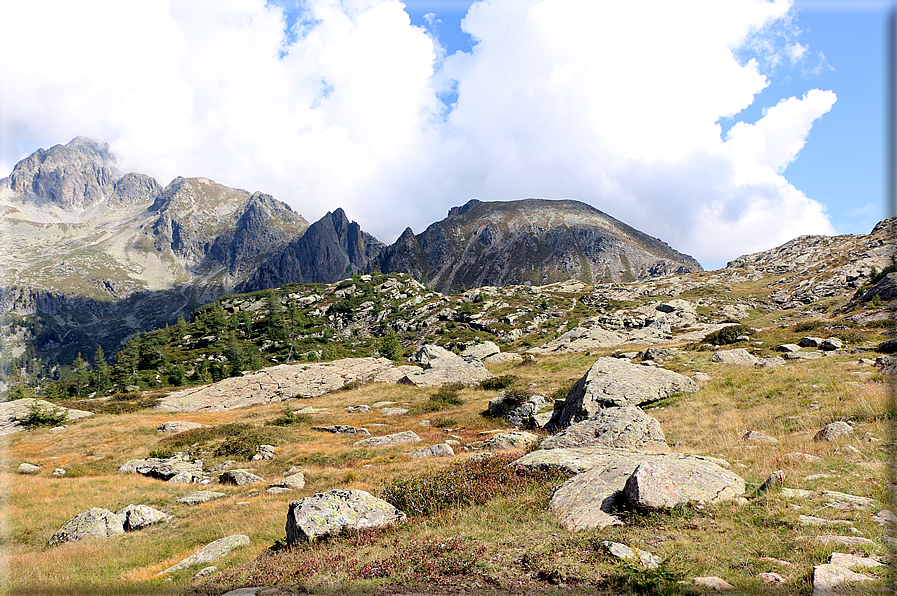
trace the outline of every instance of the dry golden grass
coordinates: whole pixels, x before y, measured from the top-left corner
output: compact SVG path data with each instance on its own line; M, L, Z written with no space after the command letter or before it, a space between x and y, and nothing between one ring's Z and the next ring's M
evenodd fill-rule
M234 572L238 564L256 559L284 537L285 515L289 501L334 488L358 488L375 493L394 477L441 469L470 455L460 452L455 457L412 460L404 454L415 446L380 449L351 448L358 437L310 430L313 425L344 424L368 428L374 436L413 429L427 446L444 440L452 433L468 444L485 438L477 433L506 425L482 414L495 391L461 390L463 405L442 411L385 417L377 410L363 414L346 414L345 407L391 400L415 412L436 390L394 385L372 384L315 398L225 412L179 413L149 411L98 416L72 423L65 431L34 430L8 438L0 479L6 489L4 546L12 591L61 594L104 593L184 593L198 568L177 573L167 584L157 573L215 539L235 533L250 535L252 544L215 563L224 574ZM859 535L879 539L882 531L869 520L869 510L835 511L816 498L798 504L775 493L751 499L748 505L686 508L667 514L629 515L625 526L571 534L545 509L550 492L546 489L416 520L396 530L393 538L358 549L351 555L374 561L384 557L393 541L466 538L489 549L477 573L498 585L551 586L547 582L568 577L569 591L581 584L620 591L636 579L597 547L601 540L616 540L649 550L669 560L668 568L681 576L720 575L748 590L763 593L755 573L775 570L789 579L781 594L807 593L809 571L832 551L807 540L819 531L796 523L799 513L852 521ZM712 364L709 352L680 349L665 366L686 373L702 370L713 377L693 395L676 397L647 411L661 423L673 451L721 456L754 488L774 470L785 470L787 487L825 488L879 498L887 461L880 447L889 437L888 388L870 367L858 365L854 356L838 356L762 370ZM125 460L147 457L164 439L155 427L172 419L215 425L238 422L274 429L278 442L275 460L239 463L274 481L295 464L307 474L303 491L268 496L262 484L242 487L210 486L228 496L193 508L174 502L178 497L203 487L175 485L116 471ZM68 519L94 505L118 511L130 503L149 504L175 516L171 522L108 540L90 540L49 548L46 541ZM540 357L531 365L508 363L489 367L494 374L519 376L517 386L548 395L582 376L597 356L572 354ZM812 436L828 422L844 419L856 423L854 436L836 443L817 443ZM385 581L360 580L348 586L334 573L305 584L321 592L375 588ZM269 427L284 411L309 406L323 410L297 425ZM740 438L751 429L777 437L773 445L747 445ZM40 475L24 476L12 472L22 460L43 465ZM337 539L322 546L325 553L346 553L347 547ZM797 452L819 456L819 463L802 463L788 455ZM786 568L758 560L766 555L794 563ZM846 443L860 449L860 455L845 455L836 451ZM208 466L229 458L200 453ZM55 466L69 470L65 477L51 476ZM444 428L419 424L425 419L449 426ZM832 477L806 480L812 474L828 474Z

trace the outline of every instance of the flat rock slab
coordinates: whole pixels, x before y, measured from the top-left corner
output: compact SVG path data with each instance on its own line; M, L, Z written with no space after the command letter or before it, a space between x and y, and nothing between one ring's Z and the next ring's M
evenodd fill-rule
M133 460L128 461L119 468L119 473L134 473L175 483L186 483L199 482L204 476L202 460L191 460L186 456L178 454L170 458L152 458Z
M349 383L370 381L394 367L392 361L385 358L347 358L329 362L280 365L263 369L257 372L227 379L206 386L191 388L171 394L161 399L156 408L169 411L220 411L247 406L280 402L288 399L317 397L341 388Z
M104 508L93 507L67 521L49 540L49 545L53 546L65 542L72 542L87 538L108 538L115 535L125 533L121 518L115 513Z
M592 447L588 448L556 449L535 451L515 461L512 465L541 470L556 470L576 475L558 488L553 495L549 507L569 529L575 530L621 524L621 522L613 513L617 508L629 505L623 492L628 481L640 465L650 463L662 465L680 494L680 502L695 501L712 502L737 498L744 495L745 484L743 479L721 466L725 461L700 456L677 454L656 454L609 448Z
M469 361L443 348L433 345L423 345L414 356L414 360L426 368L407 373L397 382L422 387L440 386L449 383L464 383L468 386L493 377L480 361Z
M875 579L865 574L855 572L844 566L829 563L815 566L813 570L813 587L812 596L833 596L841 592L838 588L844 584L871 581Z
M211 500L227 496L226 493L211 491L196 491L178 499L177 502L192 506L211 501Z
M370 432L364 428L358 428L348 425L330 425L326 426L314 426L310 429L314 431L328 432L336 434L361 435L370 436Z
M161 574L172 573L197 565L205 564L216 560L229 554L235 549L241 546L245 546L250 544L250 540L248 536L244 535L231 535L212 542L193 554L159 573Z
M205 428L209 425L194 422L184 421L170 421L162 424L156 429L160 432L176 433L199 428Z
M627 335L604 329L594 322L593 326L587 327L583 326L577 327L566 332L557 338L546 343L539 347L528 349L527 353L542 354L572 352L587 352L595 349L613 347L626 343L628 339Z
M500 349L498 345L490 341L484 341L486 342L477 343L469 346L462 351L460 355L463 358L470 360L478 360L482 361L490 356L495 355L500 353Z
M624 359L609 357L603 357L597 359L588 372L575 385L561 407L555 410L550 425L554 428L565 428L574 421L596 417L602 409L617 406L640 406L666 398L677 392L692 393L698 389L697 384L686 376L662 368L641 366Z
M645 413L636 406L625 406L623 407L613 407L601 410L592 418L573 424L563 431L542 441L540 448L545 449L580 447L595 445L625 449L640 450L660 449L667 448L664 434L658 421Z
M34 406L48 412L66 412L66 422L68 422L95 415L91 412L63 407L45 400L28 398L0 403L0 436L15 433L26 429L18 421L27 417Z
M423 441L417 434L412 431L403 431L403 432L382 436L372 437L354 442L352 447L389 447L415 443Z
M123 528L126 532L140 530L150 526L168 521L172 517L163 512L146 505L139 505L131 504L116 513L122 521Z
M389 503L364 491L353 489L333 490L296 501L290 502L286 526L286 539L288 544L294 544L313 541L320 536L338 532L344 529L357 529L383 527L405 519L406 515Z
M632 548L624 544L610 541L604 541L601 543L607 552L616 558L626 560L636 560L644 567L648 569L656 569L659 565L661 561L660 557L644 550Z
M521 431L515 431L511 432L498 433L484 441L483 448L492 451L499 451L515 449L524 449L539 440L538 436L532 433Z

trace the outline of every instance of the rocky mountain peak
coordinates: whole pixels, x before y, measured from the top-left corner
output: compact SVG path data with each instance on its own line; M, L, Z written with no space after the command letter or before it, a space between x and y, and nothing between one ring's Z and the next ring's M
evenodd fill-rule
M65 145L57 145L48 149L39 149L15 166L10 176L0 182L15 193L34 196L64 209L89 209L113 194L116 182L121 176L115 164L115 159L106 143L79 136Z

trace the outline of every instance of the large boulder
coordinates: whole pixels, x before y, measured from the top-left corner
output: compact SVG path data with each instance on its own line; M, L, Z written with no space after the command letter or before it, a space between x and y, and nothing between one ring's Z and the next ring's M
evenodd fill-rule
M306 482L303 472L297 472L287 476L269 485L268 489L280 489L284 491L293 490L299 490L305 487Z
M286 535L287 545L313 541L320 536L339 532L344 529L357 529L383 527L405 519L407 515L387 502L361 490L354 489L338 490L324 492L290 503L286 525Z
M520 431L514 431L512 432L498 433L483 442L483 448L490 451L500 451L516 449L525 449L534 443L538 441L539 437L532 433Z
M560 408L556 409L548 426L555 429L565 428L575 421L594 417L604 408L616 406L642 406L668 397L677 392L692 393L698 389L697 384L683 375L657 367L647 367L634 364L624 359L609 357L603 357L597 359L588 372L574 386Z
M635 450L647 450L667 447L663 432L658 421L635 406L624 407L613 407L601 410L592 418L575 423L563 431L542 441L540 449L550 449L597 445Z
M200 482L204 477L202 460L191 460L186 454L178 453L170 458L151 458L131 460L122 465L118 471L124 473L134 473L175 483L188 483Z
M207 545L193 554L159 573L161 574L173 573L194 566L211 562L223 557L227 555L235 549L241 546L249 545L250 541L249 537L245 535L232 535L217 540Z
M490 356L501 353L498 345L490 341L484 341L467 346L461 353L461 357L467 360L474 360L483 361Z
M219 475L219 483L224 484L228 484L240 486L253 483L264 482L264 479L258 476L247 469L231 469L233 470L228 470Z
M69 520L49 539L49 545L53 546L65 542L77 541L86 538L108 538L115 535L125 533L121 518L114 512L98 507L93 507Z
M460 383L471 385L492 377L480 361L469 361L445 349L435 345L423 345L414 356L414 361L427 368L415 370L404 375L398 382L421 387L427 387L440 386L447 383Z
M725 469L727 462L714 458L680 454L656 454L600 447L539 450L526 455L515 461L512 465L537 470L556 470L576 475L558 488L551 499L549 507L570 530L618 525L623 522L613 513L617 508L631 505L624 492L627 483L639 467L645 464L663 467L668 485L675 486L678 502L700 501L711 502L740 498L745 492L745 481L737 475Z

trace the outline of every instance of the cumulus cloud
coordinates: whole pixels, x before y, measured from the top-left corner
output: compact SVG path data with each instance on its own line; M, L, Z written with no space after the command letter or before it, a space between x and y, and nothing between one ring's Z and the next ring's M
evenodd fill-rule
M26 153L83 134L109 141L125 167L157 176L163 184L176 175L207 176L225 184L269 192L312 220L339 206L382 240L391 241L408 224L418 231L467 199L510 200L531 196L582 200L697 257L705 265L718 266L740 254L764 249L802 233L833 233L822 206L793 187L783 174L803 146L814 121L833 108L835 93L813 89L801 98L784 98L755 123L737 122L723 139L721 122L738 116L766 86L772 54L798 63L808 52L791 26L788 0L699 1L487 0L473 4L462 25L475 41L473 52L446 56L434 35L413 25L399 0L305 0L303 16L288 28L283 8L257 0L223 0L70 3L36 0L3 5L0 18L17 24L0 37L0 164L6 172ZM452 107L439 102L449 91L458 94Z

